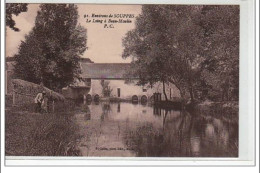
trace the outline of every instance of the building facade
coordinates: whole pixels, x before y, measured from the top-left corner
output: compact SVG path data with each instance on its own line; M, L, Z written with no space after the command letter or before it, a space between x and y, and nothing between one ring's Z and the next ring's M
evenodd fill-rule
M163 89L162 83L156 83L152 88L147 86L138 86L137 83L137 79L132 80L129 84L129 82L126 83L124 79L108 79L104 80L104 81L109 83L109 87L111 91L110 95L109 96L105 96L103 91L103 87L101 84L101 80L99 79L95 79L91 80L91 88L89 92L89 93L92 97L96 95L98 95L102 97L107 97L120 98L128 100L131 100L133 96L137 96L139 100L140 100L142 96L146 96L148 99L152 97L154 93L160 93L162 94L162 101L163 100L165 100L165 95L164 97L163 92L162 87ZM180 97L180 95L178 89L173 85L166 85L166 92L168 99L174 98L176 97Z
M154 93L161 93L162 99L163 101L165 98L163 92L163 88L162 83L156 83L152 88L147 86L138 86L137 83L138 79L134 79L134 78L130 81L126 81L125 73L128 68L130 68L130 63L82 63L82 61L80 65L82 73L81 75L82 79L81 81L77 80L74 84L63 89L63 93L65 97L74 99L83 98L89 98L93 99L97 97L101 99L106 98L118 98L124 100L132 100L133 96L138 97L138 100L141 100L142 97L146 97L148 100L152 97ZM165 86L168 99L180 97L179 91L174 85L170 84L166 84Z

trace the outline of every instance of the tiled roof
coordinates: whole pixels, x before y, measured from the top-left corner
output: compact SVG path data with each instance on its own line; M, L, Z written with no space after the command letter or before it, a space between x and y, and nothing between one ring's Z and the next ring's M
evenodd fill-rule
M126 70L130 68L130 63L81 63L82 76L83 78L102 79L123 79L125 74Z

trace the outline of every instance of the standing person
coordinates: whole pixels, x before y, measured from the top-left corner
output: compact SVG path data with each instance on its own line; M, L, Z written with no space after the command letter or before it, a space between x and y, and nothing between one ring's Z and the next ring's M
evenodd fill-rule
M46 94L46 92L44 91L42 92L37 94L37 95L34 100L35 102L35 112L41 112L42 106L44 102L44 98Z

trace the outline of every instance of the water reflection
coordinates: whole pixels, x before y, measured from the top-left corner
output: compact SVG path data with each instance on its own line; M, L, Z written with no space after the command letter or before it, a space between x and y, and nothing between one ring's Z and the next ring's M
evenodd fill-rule
M153 114L156 115L161 115L161 110L163 110L157 107L154 107L153 110Z
M102 105L102 110L101 119L103 122L104 119L108 119L108 115L111 110L110 104L105 103L105 104Z
M118 103L117 111L119 114L120 110L120 103Z
M85 120L91 120L91 114L90 110L88 106L86 106L84 110L86 112L85 116Z
M99 104L84 105L88 111L85 120L89 121L87 128L89 129L88 134L94 134L94 132L99 131L99 135L88 137L89 140L95 137L97 142L90 144L95 146L89 147L91 152L88 151L88 155L97 156L128 156L151 157L238 157L238 124L234 122L225 120L227 118L214 118L217 116L208 116L191 114L186 111L165 110L147 105L146 106L137 104L125 103L117 103L113 104L100 102ZM99 150L101 146L105 150ZM97 125L100 121L101 124Z

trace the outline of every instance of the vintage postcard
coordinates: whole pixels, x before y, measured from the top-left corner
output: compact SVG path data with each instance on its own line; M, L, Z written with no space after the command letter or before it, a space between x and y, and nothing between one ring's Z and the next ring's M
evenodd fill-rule
M150 159L157 158L172 159L176 158L197 159L210 158L239 159L241 151L244 147L240 145L240 125L241 83L241 58L241 38L241 6L237 4L127 4L43 3L6 3L5 92L5 155L7 159L54 157L71 157L75 159L107 158Z

